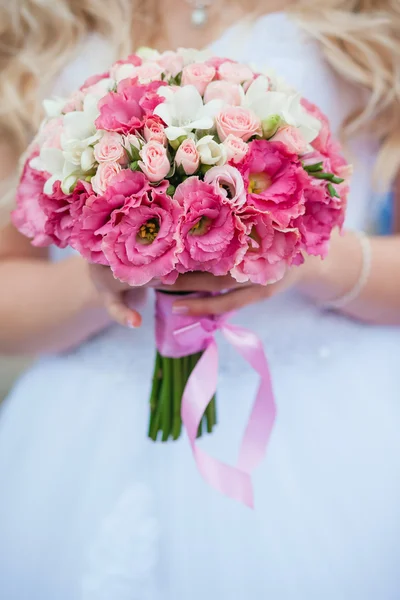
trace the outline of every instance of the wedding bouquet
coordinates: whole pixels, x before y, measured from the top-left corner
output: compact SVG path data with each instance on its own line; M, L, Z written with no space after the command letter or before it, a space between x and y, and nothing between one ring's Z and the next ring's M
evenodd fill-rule
M71 246L90 262L109 266L115 277L133 286L144 286L155 278L168 285L175 282L179 274L200 270L218 276L230 274L236 281L266 285L281 279L288 268L303 263L305 253L325 257L332 229L343 224L350 168L332 137L327 119L318 109L269 72L259 72L247 65L185 49L161 54L145 49L114 64L108 72L92 76L66 100L57 98L45 102L46 117L25 158L12 222L38 246ZM157 291L156 322L157 354L150 403L149 435L155 440L180 437L183 417L191 441L204 430L211 432L216 422L215 383L209 384L203 352L211 347L214 331L220 327L235 344L233 330L226 326L226 319L196 319L172 313L173 296ZM192 409L189 396L196 395L195 382L206 388L200 408Z

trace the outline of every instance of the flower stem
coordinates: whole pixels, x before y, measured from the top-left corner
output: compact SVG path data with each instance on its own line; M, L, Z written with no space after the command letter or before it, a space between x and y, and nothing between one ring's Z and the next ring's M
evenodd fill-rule
M162 382L160 395L161 409L162 439L163 443L167 441L171 433L172 401L173 386L172 375L172 359L164 357L162 357Z
M154 441L156 441L158 432L161 413L161 405L159 396L162 380L162 358L159 352L157 350L156 356L150 400L150 412L149 433L149 437Z
M179 358L177 359L172 359L173 367L173 415L172 436L175 441L180 437L182 425L181 416L181 407L184 388L184 379L185 375L184 366L184 358Z

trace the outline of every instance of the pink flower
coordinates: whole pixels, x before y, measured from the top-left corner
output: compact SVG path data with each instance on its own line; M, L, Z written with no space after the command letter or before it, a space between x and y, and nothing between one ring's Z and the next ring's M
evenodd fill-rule
M240 138L246 142L255 135L262 136L262 130L260 121L256 115L250 110L246 108L235 106L230 106L223 109L216 117L216 127L221 141L224 141L230 134Z
M242 160L246 155L249 150L249 145L240 138L230 133L225 139L223 143L226 149L228 161L231 161L236 164Z
M118 133L112 132L106 132L94 148L94 156L97 162L101 163L116 162L122 164L126 163L126 154L122 137Z
M95 85L104 79L106 79L110 77L110 76L109 72L104 72L104 73L96 75L89 77L79 89L79 90L84 92L89 88Z
M155 183L164 179L170 171L171 167L170 161L168 157L166 148L160 143L156 141L150 141L143 146L140 152L141 160L138 165L145 174L150 182Z
M145 285L154 278L162 278L170 274L175 268L180 250L179 239L176 234L182 210L178 203L156 187L150 194L143 195L140 204L133 206L128 203L122 208L114 213L112 219L101 231L104 236L102 247L105 255L115 276L121 280L133 286Z
M43 191L44 184L50 175L44 172L37 171L30 166L30 160L37 157L40 151L36 150L25 163L19 185L16 194L16 208L12 213L12 221L15 227L24 235L30 238L34 246L46 246L50 245L52 240L45 232L45 226L47 218L39 201Z
M165 132L165 128L161 119L157 115L148 116L144 124L144 128L143 133L144 137L147 142L152 141L156 141L166 146L168 142Z
M116 92L110 92L103 98L99 102L98 106L100 111L100 115L95 122L96 128L125 134L133 132L142 127L146 115L153 111L156 106L165 100L156 93L163 82L154 82L144 85L138 83L137 79L127 79L120 82Z
M156 60L167 74L173 77L175 77L182 71L184 63L183 56L182 56L175 52L170 51L166 51Z
M224 275L237 264L241 261L247 247L242 238L243 226L228 203L221 203L221 197L215 191L214 187L202 181L196 177L191 177L177 187L174 198L180 203L184 210L184 214L179 225L179 233L183 246L183 251L179 256L179 263L176 268L179 272L194 271L206 271L218 275Z
M215 76L216 72L215 68L204 63L193 63L183 68L182 74L182 85L193 85L198 90L201 95L203 95L206 89L208 84L212 81Z
M119 163L115 162L104 162L99 164L97 171L94 177L92 178L91 183L94 192L99 195L103 194L111 184L116 175L120 172L122 167Z
M251 81L254 77L254 73L247 65L226 61L219 66L218 73L220 79L231 82L232 83L241 84L247 81Z
M175 161L178 166L182 166L183 170L186 175L192 175L198 170L200 163L200 158L199 153L197 149L196 144L193 139L188 138L182 142L178 149L175 157Z
M299 233L297 229L281 230L275 226L270 213L261 213L251 209L241 215L242 222L246 228L245 237L248 248L241 263L232 269L231 274L239 283L250 281L256 284L264 285L276 282L282 278L293 259L299 252Z
M256 140L250 143L250 151L237 167L244 179L248 197L248 204L263 212L270 212L273 219L282 229L288 227L290 221L304 213L304 189L308 184L309 178L297 156L289 152L282 143L263 140Z
M329 241L332 231L336 227L340 228L343 226L349 188L346 182L333 186L338 195L333 197L329 194L328 182L310 177L304 191L305 205L305 210L304 214L294 221L293 225L298 228L301 234L302 246L309 254L325 257L329 248ZM332 171L331 165L329 159L324 159L324 170L328 172ZM322 157L317 155L317 160L313 159L312 163L319 162Z
M298 128L291 126L284 126L283 128L279 129L272 139L272 141L277 142L283 143L288 151L298 155L303 155L307 150L308 145L302 136Z
M218 71L221 66L222 65L226 63L239 64L235 61L231 59L219 57L210 57L206 62L207 65L213 66L216 70L218 73Z
M85 95L81 90L77 90L71 95L63 108L63 113L67 113L77 111L83 111L83 102Z
M156 62L145 62L140 66L136 68L135 75L141 83L148 83L154 81L161 80L161 76L163 72L163 68Z
M61 149L61 137L63 130L63 117L56 117L48 120L45 125L41 128L38 134L35 139L35 143L41 148L54 148Z
M51 238L53 243L59 247L63 248L70 244L71 238L82 214L83 206L92 193L92 189L89 183L78 180L76 185L71 195L65 195L61 189L61 184L58 180L53 186L53 191L51 195L42 194L40 197L40 204L47 217L45 228L46 232Z
M343 194L342 199L338 202L328 197L324 186L314 182L313 181L305 192L305 213L294 222L294 225L298 227L301 235L302 242L302 246L309 255L318 255L325 259L329 249L329 241L334 228L343 226L345 214L346 194Z
M104 255L101 247L103 238L102 229L110 220L115 210L127 205L134 207L140 205L143 196L147 194L150 189L149 184L144 174L126 169L120 172L114 179L112 184L103 196L90 195L82 209L81 217L71 236L70 245L80 252L82 256L91 262L108 265L108 262Z
M312 147L318 152L330 158L341 155L341 147L332 137L330 125L328 118L324 115L316 105L303 98L301 102L303 106L310 115L319 120L321 124L321 128L317 137L311 143ZM342 165L346 162L342 156Z
M215 99L221 100L230 105L237 106L241 104L243 96L243 90L239 85L226 81L213 81L207 85L204 95L204 101L207 103Z
M232 166L228 165L216 166L208 170L204 178L205 182L213 186L216 193L221 196L222 202L230 204L235 209L241 208L246 202L246 191L245 191L243 178L240 172Z
M128 55L127 59L121 60L116 61L113 65L110 70L110 77L115 80L119 79L117 74L121 71L121 67L130 66L135 67L139 67L142 63L142 59L138 56L133 54L129 56Z

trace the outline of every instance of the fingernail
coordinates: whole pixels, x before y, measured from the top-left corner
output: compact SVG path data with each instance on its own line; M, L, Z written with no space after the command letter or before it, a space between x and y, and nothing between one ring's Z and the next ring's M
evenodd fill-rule
M181 305L173 305L172 310L173 313L178 314L186 314L189 312L189 308L187 306Z
M126 324L126 326L130 329L135 329L138 327L131 321L127 321Z

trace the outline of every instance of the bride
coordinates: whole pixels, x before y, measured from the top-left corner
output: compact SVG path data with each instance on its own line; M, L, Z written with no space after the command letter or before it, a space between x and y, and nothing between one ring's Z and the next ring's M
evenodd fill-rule
M105 70L111 62L137 45L209 47L214 54L271 66L327 114L338 136L344 123L348 151L355 168L345 233L335 235L327 261L310 258L277 285L239 288L208 300L181 300L175 308L197 314L238 309L237 322L258 332L268 353L278 407L278 418L266 459L255 475L256 510L252 511L219 495L204 483L195 467L186 438L171 444L153 444L146 438L147 404L154 354L152 290L130 290L130 309L125 303L127 287L115 281L106 268L89 267L81 258L69 253L34 248L7 223L0 232L0 353L36 353L43 357L22 378L3 405L0 416L0 597L6 600L179 600L270 598L274 600L396 600L400 587L400 383L399 378L400 242L398 237L379 238L358 233L369 228L375 185L392 186L400 166L400 11L398 2L365 0L233 1L157 0L15 0L1 5L0 61L0 174L9 189L18 158L39 124L41 99L51 93L62 96L74 90L88 75ZM216 433L200 442L211 452L232 463L254 392L253 374L229 348L222 345L219 387L220 423ZM177 281L178 290L226 288L226 280L193 274ZM10 210L4 195L3 213Z

